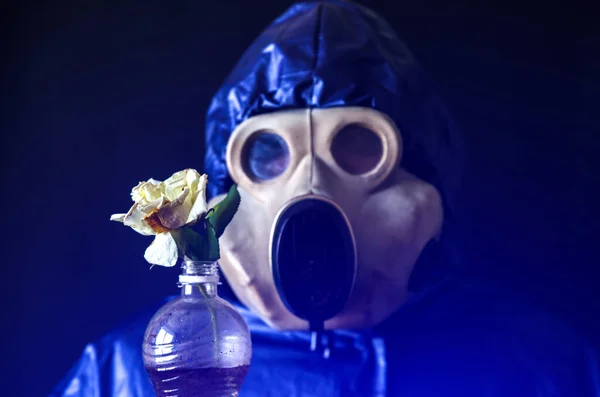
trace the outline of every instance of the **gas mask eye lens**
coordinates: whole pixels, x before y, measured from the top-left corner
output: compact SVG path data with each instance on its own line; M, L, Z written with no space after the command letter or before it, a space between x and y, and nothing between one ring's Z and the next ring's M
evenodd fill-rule
M383 153L383 146L381 138L374 132L368 128L358 124L349 124L342 128L334 137L331 147L332 156L340 167L349 174L356 175L364 174L374 169L381 160Z
M290 156L288 147L284 139L275 133L267 132L258 132L251 136L245 145L242 154L242 161L244 169L251 179L258 181L264 181L272 179L282 174L288 167L290 160Z

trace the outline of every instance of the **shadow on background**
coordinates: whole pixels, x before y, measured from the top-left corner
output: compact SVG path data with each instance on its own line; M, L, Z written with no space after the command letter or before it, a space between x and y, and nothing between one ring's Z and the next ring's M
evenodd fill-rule
M32 3L12 12L5 68L5 127L2 134L3 246L8 248L2 268L6 311L3 323L11 373L2 394L9 396L45 396L78 356L85 345L143 307L177 291L175 269L149 269L142 256L149 241L108 220L111 214L129 209L129 191L140 179L168 177L174 170L190 167L202 169L204 113L214 92L254 37L292 1L182 2L61 2ZM595 295L598 258L593 252L598 201L594 183L598 179L597 126L593 109L597 108L598 65L590 48L595 40L585 21L562 8L503 5L443 4L419 1L363 2L387 17L439 88L440 93L465 135L470 154L461 215L465 252L472 275L499 283L556 312L599 344L599 302Z

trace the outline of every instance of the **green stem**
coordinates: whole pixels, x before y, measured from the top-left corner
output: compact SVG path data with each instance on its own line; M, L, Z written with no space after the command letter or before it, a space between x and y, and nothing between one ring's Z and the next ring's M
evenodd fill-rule
M176 240L180 250L184 252L183 259L189 259L193 261L211 262L218 258L218 241L214 235L214 230L209 223L207 226L207 233L204 235L200 235L191 229L186 227L177 236ZM208 308L211 318L211 323L214 336L213 350L215 361L218 357L218 335L216 319L214 309L210 303L210 299L201 285L198 285L198 289L207 301ZM208 238L211 230L215 241L209 241ZM211 252L211 246L216 253ZM211 258L211 256L216 256L216 258Z
M210 300L213 299L208 296L206 292L202 287L202 285L197 285L198 289L205 299L207 306L211 319L211 324L214 338L213 341L213 351L215 362L218 358L218 340L219 342L218 333L216 319L215 311L211 304ZM199 261L205 261L203 258L197 255L192 251L191 251L184 255L184 260Z
M214 309L210 303L208 296L204 290L201 285L197 285L200 292L204 297L207 301L207 305L211 318L211 323L214 337L213 344L213 351L215 363L218 358L218 333L215 314Z

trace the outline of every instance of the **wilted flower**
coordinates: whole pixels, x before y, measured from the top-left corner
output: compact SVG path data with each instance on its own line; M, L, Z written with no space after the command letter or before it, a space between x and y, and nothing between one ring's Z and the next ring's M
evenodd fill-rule
M131 196L134 204L126 214L115 214L111 216L111 220L121 222L143 235L156 235L155 239L145 252L145 259L152 264L171 267L175 265L180 254L177 242L178 230L187 225L192 225L207 212L206 191L207 175L200 175L195 169L185 169L174 174L163 182L152 179L140 183L132 189Z

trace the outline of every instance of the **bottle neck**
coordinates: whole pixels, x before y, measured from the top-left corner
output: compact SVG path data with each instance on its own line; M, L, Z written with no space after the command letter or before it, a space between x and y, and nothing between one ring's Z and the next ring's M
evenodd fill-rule
M182 272L179 277L179 283L181 287L181 292L182 296L187 296L200 295L206 298L217 297L217 287L219 283L218 265L216 261L207 262L205 261L199 261L185 260L182 264Z

